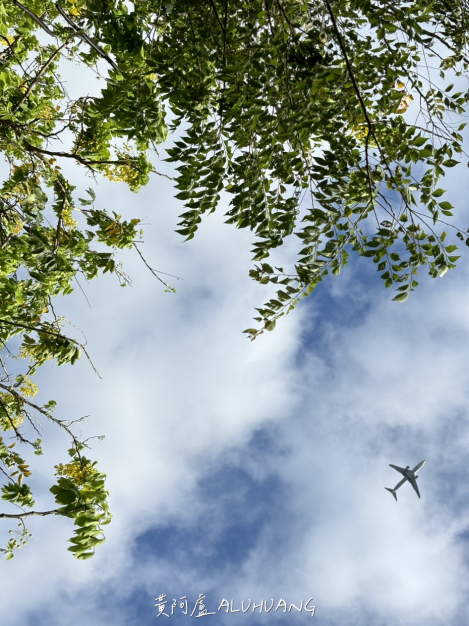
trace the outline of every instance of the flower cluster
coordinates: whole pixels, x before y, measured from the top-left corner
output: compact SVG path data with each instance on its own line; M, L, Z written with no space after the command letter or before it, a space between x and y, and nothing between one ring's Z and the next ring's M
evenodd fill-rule
M89 477L94 474L98 473L98 470L94 468L90 462L82 463L80 461L76 461L64 465L60 463L54 466L55 467L57 476L66 476L78 486L84 485Z
M138 158L134 153L131 147L126 142L122 149L116 149L116 157L121 162L111 165L106 165L103 169L103 173L104 177L113 182L126 182L132 190L137 189L141 183L139 183L141 173L138 167Z
M10 430L12 427L17 428L23 423L24 419L23 413L14 414L15 408L11 406L11 396L6 393L0 393L0 428L4 431Z
M37 394L38 390L38 389L35 383L29 378L25 376L20 387L20 391L23 395L24 396L32 398L33 397Z
M72 216L72 209L68 207L69 208L65 208L62 212L62 221L64 225L65 226L71 230L75 230L78 226L78 221L75 220Z

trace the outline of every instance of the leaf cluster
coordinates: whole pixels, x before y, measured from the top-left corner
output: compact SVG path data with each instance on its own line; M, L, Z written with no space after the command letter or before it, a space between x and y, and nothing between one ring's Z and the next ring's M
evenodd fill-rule
M73 551L78 558L88 558L102 539L101 526L109 520L103 474L91 473L80 483L88 463L81 455L83 443L73 434L72 423L54 417L55 402L34 404L24 381L48 360L71 365L84 353L88 357L86 341L69 335L66 319L56 314L52 300L102 273L114 273L124 287L129 281L116 258L118 250L137 246L139 218L124 219L114 211L96 207L96 193L89 187L86 199L75 198L75 187L61 168L71 162L93 177L102 176L138 191L155 171L149 158L173 131L179 135L167 152L167 160L175 164L177 197L184 205L177 231L187 240L194 237L204 216L218 209L222 193L230 199L226 222L254 233L252 280L274 287L275 295L257 309L256 326L245 331L251 339L274 329L279 318L293 310L329 274L338 275L353 253L372 260L386 288L395 288L395 300L403 303L417 286L418 271L425 265L431 277L442 276L456 265L459 240L469 242L466 230L452 224L454 208L440 183L448 168L456 167L464 158L463 134L468 97L458 86L469 67L467 52L468 17L464 5L445 0L406 2L399 0L208 0L140 0L131 4L122 0L5 1L0 7L0 149L10 170L0 189L0 340L15 360L14 375L0 358L0 428L40 455L41 440L28 441L28 430L42 430L37 415L65 430L73 442L72 455L79 474L61 475L53 489L59 509L53 513L73 518L77 527ZM0 439L0 468L6 480L1 496L12 504L32 507L28 464ZM100 96L71 98L58 72L63 59L83 64L105 81ZM300 241L295 267L277 267L269 258L292 234ZM26 540L23 518L32 512L20 514L19 544ZM13 553L13 538L6 547L8 559Z
M68 465L68 476L59 477L57 483L50 490L55 496L55 501L58 506L57 513L73 519L76 527L73 537L69 540L72 544L68 549L78 560L86 560L94 555L96 547L106 541L101 527L110 523L112 516L109 512L107 500L109 492L105 490L105 481L106 475L95 470L96 462L92 462L80 454L81 445L68 451L74 463ZM76 470L70 471L70 467Z

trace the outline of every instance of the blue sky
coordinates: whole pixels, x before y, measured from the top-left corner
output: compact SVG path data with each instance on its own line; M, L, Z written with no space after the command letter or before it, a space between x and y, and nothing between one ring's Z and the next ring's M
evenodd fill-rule
M314 623L324 626L462 625L467 623L469 510L468 503L469 308L467 255L443 279L427 280L422 269L421 285L405 304L395 304L368 260L355 257L339 277L330 277L298 310L251 344L241 332L269 293L249 279L251 234L223 225L223 209L206 219L194 241L183 244L174 230L180 208L169 181L155 178L138 196L121 186L100 180L97 204L128 216L146 218L144 253L151 266L181 277L176 295L166 293L133 253L126 251L121 256L134 287L122 289L109 274L84 286L91 308L78 288L70 298L58 300L56 308L85 332L92 357L104 379L98 379L84 359L74 367L44 369L37 377L42 401L57 400L57 415L67 420L90 414L81 427L83 436L106 434L105 440L94 444L92 453L108 476L114 520L107 530L107 541L90 561L78 562L65 550L72 529L66 519L32 519L33 541L11 561L2 565L1 607L11 626L145 625L156 622L155 597L165 593L170 603L186 595L192 607L200 594L206 594L208 611L216 611L224 597L235 604L285 599L289 606L314 597ZM53 464L66 461L67 440L51 428L44 437L45 457L33 460L38 510L52 507ZM311 622L311 614L271 610L269 614L246 612L202 617L218 624L295 624ZM408 486L400 490L398 504L383 487L396 485L398 476L388 463L413 466L423 459L428 461L420 477L421 501ZM447 176L448 197L458 208L458 224L468 223L464 169ZM293 263L296 241L275 252L275 265ZM158 620L178 625L195 620L180 613ZM79 196L90 181L77 180Z

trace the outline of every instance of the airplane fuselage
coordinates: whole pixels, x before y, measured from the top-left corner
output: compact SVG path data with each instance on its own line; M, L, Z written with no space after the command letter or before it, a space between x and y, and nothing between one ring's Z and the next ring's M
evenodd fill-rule
M407 482L410 482L412 486L420 499L420 495L416 480L418 477L417 473L424 465L426 461L424 460L419 463L412 469L408 466L404 468L390 464L391 468L392 467L402 474L403 478L393 489L387 487L386 490L390 491L395 499L397 499L396 491L401 487Z
M420 470L422 468L426 461L425 460L421 462L411 470L408 465L401 473L405 476L406 476L408 480L412 478L419 478L416 474L416 472Z

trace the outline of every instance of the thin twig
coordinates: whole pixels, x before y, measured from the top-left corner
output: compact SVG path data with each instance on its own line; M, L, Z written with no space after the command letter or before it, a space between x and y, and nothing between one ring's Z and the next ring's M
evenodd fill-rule
M165 174L159 172L153 169L152 168L151 173L154 173L158 175L166 178L172 181L173 181L176 179Z
M8 410L2 399L0 397L0 404L8 419L10 423L10 425L13 429L17 438L23 443L28 443L33 446L32 442L31 442L23 437L15 425L13 419L10 415ZM2 387L6 387L3 384Z
M0 518L15 519L23 519L24 517L35 516L45 516L55 514L61 514L58 508L54 510L41 512L39 511L31 511L26 513L16 514L12 514L0 513ZM79 509L86 508L86 505L81 505L69 511L66 512L68 513Z
M54 59L68 43L67 40L63 45L58 48L49 58L47 61L35 76L27 90L21 99L13 109L11 113L16 113L21 106L28 98L34 86L47 69Z
M52 332L40 327L34 327L16 322L12 322L4 319L0 319L0 323L4 323L13 326L19 327L36 332L40 333L41 332L55 337L64 339L71 342L78 346L83 350L95 372L99 378L102 378L93 363L84 345L77 341L64 335L57 333Z
M64 420L60 420L56 418L49 412L43 408L28 400L12 387L0 383L0 388L4 389L16 398L26 404L30 406L61 427L70 435L74 443L79 458L81 458L79 447L80 443L74 434L66 424ZM23 439L21 435L17 433L17 435L21 440L34 446L31 442Z
M168 288L170 287L169 285L158 276L158 270L155 270L149 266L149 265L139 249L136 243L134 242L133 241L133 246L137 251L142 260L146 266L157 279ZM165 275L171 276L177 279L178 281L181 278L173 275L167 274Z

